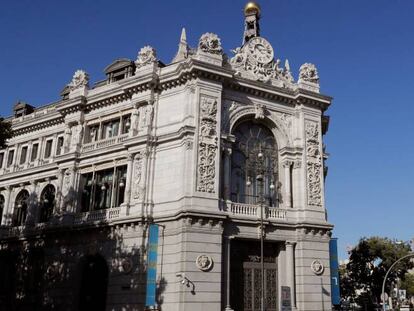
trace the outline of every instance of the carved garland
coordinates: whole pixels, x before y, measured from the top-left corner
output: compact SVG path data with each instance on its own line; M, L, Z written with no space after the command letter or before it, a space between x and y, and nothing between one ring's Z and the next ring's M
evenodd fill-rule
M322 166L320 149L318 124L315 122L307 121L305 125L306 131L306 139L307 161L307 169L308 191L308 204L316 206L322 206L322 200L321 177L321 170Z
M198 161L197 184L197 191L211 193L215 193L216 158L217 146L217 137L216 126L217 122L216 118L217 110L217 102L215 99L203 97L200 104L200 115L199 144Z

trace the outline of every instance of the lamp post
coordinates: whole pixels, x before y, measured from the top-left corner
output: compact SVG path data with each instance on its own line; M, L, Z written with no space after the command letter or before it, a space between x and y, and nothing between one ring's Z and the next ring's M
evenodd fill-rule
M407 258L414 257L414 253L410 253L410 254L404 256L393 263L386 273L386 274L383 281L382 287L382 291L381 295L383 302L383 309L384 311L386 310L385 305L385 286L386 280L388 276L391 271L398 263Z

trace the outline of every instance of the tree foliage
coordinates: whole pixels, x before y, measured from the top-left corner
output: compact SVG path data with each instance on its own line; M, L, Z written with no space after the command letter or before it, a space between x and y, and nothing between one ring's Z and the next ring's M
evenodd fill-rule
M382 285L386 272L395 261L408 254L411 250L409 244L403 243L397 243L391 239L378 237L372 237L368 238L362 238L357 245L350 252L349 262L340 270L341 278L341 292L344 298L353 300L361 297L366 305L368 299L370 304L379 303L382 289ZM407 271L413 267L412 261L406 260L395 266L388 276L386 284L386 292L389 292L391 285L395 281L397 277L403 279Z
M0 117L0 148L4 148L6 146L7 140L11 138L12 136L12 130L11 123L9 122L4 121L4 118Z

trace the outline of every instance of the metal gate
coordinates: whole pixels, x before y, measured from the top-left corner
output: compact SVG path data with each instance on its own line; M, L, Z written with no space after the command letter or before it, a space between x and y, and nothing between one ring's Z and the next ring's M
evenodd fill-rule
M262 282L261 281L261 267L260 262L243 262L243 311L260 311L261 303ZM264 263L265 283L264 293L265 307L265 311L277 311L277 303L278 299L277 286L277 269L275 263Z

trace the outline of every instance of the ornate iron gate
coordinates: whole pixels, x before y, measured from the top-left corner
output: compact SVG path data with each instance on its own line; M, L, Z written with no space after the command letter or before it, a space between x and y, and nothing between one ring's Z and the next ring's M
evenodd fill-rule
M261 271L260 262L243 262L243 311L260 311L261 301ZM264 263L265 283L265 311L277 311L277 269L275 263Z

